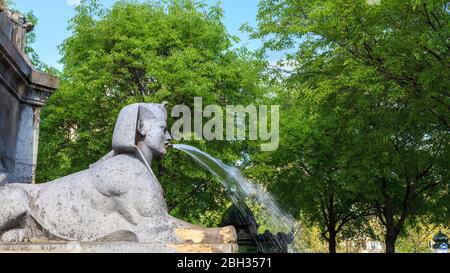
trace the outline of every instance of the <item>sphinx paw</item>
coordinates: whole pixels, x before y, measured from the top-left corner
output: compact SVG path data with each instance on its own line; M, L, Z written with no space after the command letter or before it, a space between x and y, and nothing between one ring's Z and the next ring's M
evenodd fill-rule
M25 241L26 237L26 233L24 229L17 229L15 230L11 230L4 233L1 237L1 241L5 243L20 243Z

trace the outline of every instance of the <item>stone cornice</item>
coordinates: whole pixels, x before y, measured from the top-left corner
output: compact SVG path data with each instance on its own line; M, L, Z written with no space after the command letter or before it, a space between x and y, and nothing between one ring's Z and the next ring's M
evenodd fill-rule
M10 35L5 33L3 29L11 29L6 24L10 22L6 16L5 12L0 10L0 21L3 25L0 25L0 83L5 86L8 91L23 103L35 106L43 106L48 98L59 86L59 79L53 76L34 70L27 60L18 50L10 39Z

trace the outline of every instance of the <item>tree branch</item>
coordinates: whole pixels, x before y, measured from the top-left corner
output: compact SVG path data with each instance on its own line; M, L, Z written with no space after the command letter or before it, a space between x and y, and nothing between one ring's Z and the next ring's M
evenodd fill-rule
M436 27L434 25L431 21L429 16L427 6L426 8L426 4L424 1L423 6L424 10L428 24L430 25L432 29L436 31Z
M424 192L430 189L440 185L441 183L442 185L442 181L438 181L440 182L436 182L428 184L418 191L417 194L419 195Z
M375 201L374 204L375 204L376 214L377 214L380 221L385 227L387 224L383 216L383 210L379 203L377 202L379 201Z

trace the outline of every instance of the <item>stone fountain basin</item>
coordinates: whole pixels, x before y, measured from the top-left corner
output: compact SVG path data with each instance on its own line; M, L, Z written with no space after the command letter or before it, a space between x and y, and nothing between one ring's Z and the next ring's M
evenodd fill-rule
M140 242L119 240L92 242L62 241L55 241L44 238L36 238L29 242L19 243L0 243L0 253L237 253L238 249L236 232L234 227L231 226L222 228L190 228L186 229L180 228L175 231L178 237L186 241L182 243L146 242Z

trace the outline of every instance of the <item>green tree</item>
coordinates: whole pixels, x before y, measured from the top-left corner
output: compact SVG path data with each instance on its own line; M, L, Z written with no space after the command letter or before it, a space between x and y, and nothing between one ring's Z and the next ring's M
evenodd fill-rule
M96 0L82 2L76 9L76 14L70 21L71 36L60 47L64 67L60 89L50 99L42 114L41 135L42 142L40 146L37 176L39 182L49 181L87 168L111 149L111 139L115 121L122 107L133 102L155 102L170 101L170 106L181 104L192 106L196 96L203 98L204 105L211 104L224 105L250 102L258 98L263 90L259 83L264 64L251 53L243 49L232 49L235 38L229 35L221 21L223 16L221 8L217 6L209 7L202 3L189 0L153 1L119 1L109 10L103 9ZM173 214L191 221L210 225L220 223L220 213L224 211L229 202L219 183L213 183L213 178L192 161L188 156L172 151L166 157L163 163L154 166L166 191L166 196ZM239 161L245 143L212 142L194 142L196 146L230 163Z
M280 148L271 154L261 153L253 155L254 161L248 172L258 180L262 180L271 191L284 198L280 201L306 225L319 227L321 231L321 236L328 244L329 252L333 253L337 252L337 245L341 233L347 229L350 224L355 225L363 221L365 217L371 215L369 206L362 201L361 194L355 190L348 172L350 171L343 160L346 153L353 145L353 139L345 128L347 121L343 119L339 110L333 107L336 98L329 98L326 92L332 92L336 86L330 78L329 82L322 82L321 89L322 93L318 96L316 87L311 85L313 81L293 79L285 79L282 87L277 90L278 97L270 102L281 105L281 134Z
M430 217L418 217L414 222L408 221L405 226L405 229L402 235L399 237L398 248L400 252L411 253L426 253L431 252L430 246L431 246L433 238L440 230L448 235L448 230L445 226L439 225L433 222Z
M414 217L420 207L436 200L437 192L448 194L450 146L449 142L450 98L448 90L450 80L448 35L450 30L448 23L450 16L447 1L415 1L386 0L379 2L360 0L351 1L337 0L298 1L290 0L265 0L260 3L257 30L253 30L253 38L268 38L263 49L294 51L286 57L295 64L295 68L287 78L292 82L289 90L300 98L311 95L312 101L297 106L313 109L308 114L311 118L289 112L290 123L304 122L307 136L319 136L318 141L306 141L307 148L294 143L299 139L295 138L285 146L298 145L290 152L303 155L307 152L316 150L316 154L309 158L298 157L284 162L285 166L302 164L309 168L318 162L324 162L323 154L329 159L328 168L317 170L321 180L325 180L331 174L338 182L333 181L331 185L340 184L361 202L371 206L385 228L386 252L395 252L395 243L407 219ZM322 182L313 191L320 197L324 186L331 184ZM303 176L304 170L295 170L295 176ZM299 203L299 207L305 207L308 200ZM346 211L354 210L351 202Z

